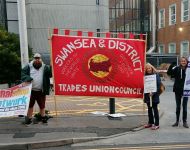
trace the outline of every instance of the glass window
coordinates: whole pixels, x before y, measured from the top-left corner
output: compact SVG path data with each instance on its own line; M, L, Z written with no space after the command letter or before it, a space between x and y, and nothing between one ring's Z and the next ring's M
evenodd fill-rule
M159 28L163 28L165 25L165 10L163 9L162 8L159 12Z
M130 31L129 26L129 24L125 24L125 29L126 31Z
M121 3L117 2L116 7L116 17L118 18L120 14L120 8L119 10L120 6L120 4Z
M99 2L99 0L96 0L96 5L97 5L101 4Z
M176 23L176 4L172 4L174 5L170 5L169 8L169 25L172 25Z
M110 19L114 19L115 17L115 9L109 9L109 17Z
M164 54L164 45L162 44L161 43L158 47L159 52L160 54Z
M120 8L120 1L116 1L116 8Z
M182 41L181 43L180 50L180 54L181 56L185 56L185 57L189 56L189 42L187 41Z
M182 0L181 5L181 20L182 22L190 20L189 19L189 0Z
M167 53L176 53L176 44L174 43L169 43L169 52Z
M120 28L120 32L124 32L124 26L121 26Z
M152 30L148 28L151 26L147 25L150 23L149 22L148 20L144 20L144 31L148 32L148 31Z
M124 15L124 9L123 0L121 0L120 3L120 14L121 16Z
M112 10L111 13L111 18L115 18L115 9L110 9Z

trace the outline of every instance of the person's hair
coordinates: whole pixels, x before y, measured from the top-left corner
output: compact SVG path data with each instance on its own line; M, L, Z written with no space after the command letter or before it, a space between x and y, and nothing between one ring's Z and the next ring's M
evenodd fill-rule
M183 56L180 58L181 59L179 60L184 59L188 62L188 61L187 57Z
M147 71L146 69L149 65L152 69L152 73L157 73L157 69L152 65L149 63L148 62L145 66L145 74L147 74Z
M182 69L186 69L188 65L188 59L185 57L181 57L180 60L179 67ZM182 62L182 59L184 61L185 59L186 63L185 64L180 62Z

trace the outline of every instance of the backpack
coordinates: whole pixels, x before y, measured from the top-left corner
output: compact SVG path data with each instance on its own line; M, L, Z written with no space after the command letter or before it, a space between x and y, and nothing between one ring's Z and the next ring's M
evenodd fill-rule
M159 93L159 97L165 90L165 87L163 83L161 81L160 85L160 89L158 95Z

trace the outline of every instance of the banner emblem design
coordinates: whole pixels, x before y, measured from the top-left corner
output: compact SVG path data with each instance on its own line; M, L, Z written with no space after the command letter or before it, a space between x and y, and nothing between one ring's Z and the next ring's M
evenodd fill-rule
M111 60L106 56L102 54L97 54L93 56L89 59L89 60L88 64L90 72L95 76L99 78L103 78L109 75L109 74L112 70Z

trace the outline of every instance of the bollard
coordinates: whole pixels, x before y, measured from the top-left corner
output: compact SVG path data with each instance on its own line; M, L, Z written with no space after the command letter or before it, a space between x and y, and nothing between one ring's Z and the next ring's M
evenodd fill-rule
M109 98L109 104L110 110L110 114L115 114L115 98Z

